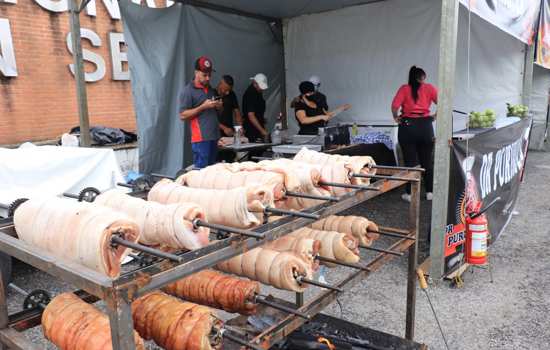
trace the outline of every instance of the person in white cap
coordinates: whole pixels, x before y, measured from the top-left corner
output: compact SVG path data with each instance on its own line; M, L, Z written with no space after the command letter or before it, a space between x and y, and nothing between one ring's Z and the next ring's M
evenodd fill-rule
M262 92L268 89L268 81L266 75L258 72L254 77L250 78L252 82L243 95L242 105L243 113L243 128L245 132L245 136L251 141L249 142L267 141L269 134L266 129L264 116L266 108L266 104Z
M307 80L310 82L314 85L315 89L315 93L313 97L317 105L325 111L325 113L329 111L329 109L326 95L325 95L319 91L319 89L321 85L321 80L319 76L315 75L313 75Z
M321 80L319 76L313 74L307 81L311 82L314 86L315 92L312 96L310 96L311 101L314 101L316 104L325 114L329 112L329 108L327 103L327 99L325 95L319 91L321 84ZM301 96L296 96L291 102L290 108L295 108L297 103L299 103Z

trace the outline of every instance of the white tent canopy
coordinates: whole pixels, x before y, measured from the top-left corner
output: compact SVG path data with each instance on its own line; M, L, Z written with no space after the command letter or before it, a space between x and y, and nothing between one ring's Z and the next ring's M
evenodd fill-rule
M505 117L507 103L522 103L524 84L525 44L460 6L458 17L458 44L455 52L454 39L457 2L450 0L374 0L370 1L336 0L258 0L254 1L232 0L182 0L169 9L141 9L127 0L120 1L129 49L129 63L134 83L138 69L142 84L132 84L134 99L141 103L141 111L136 104L137 120L146 120L145 130L148 134L147 148L140 143L140 164L144 156L153 161L172 162L164 173L180 168L181 151L171 154L182 142L181 124L177 118L177 93L191 76L193 58L203 54L212 56L216 67L225 69L218 74L233 72L238 81L247 81L253 71L271 72L267 124L271 125L282 108L287 112L290 126L296 131L294 113L289 107L291 99L296 95L299 82L314 74L322 78L322 90L333 107L341 103L353 103L353 109L337 117L338 122L352 121L366 123L391 121L390 106L393 95L400 85L406 83L408 70L411 65L423 66L431 83L448 85L440 95L440 109L436 153L436 199L445 202L448 163L448 133L447 122L452 109L465 111L495 109L500 119ZM432 256L432 274L439 275L443 243L441 236L434 233L431 246L441 250ZM435 232L442 232L446 222L446 205L434 206L432 226ZM159 49L158 41L176 43L165 58ZM168 91L163 89L167 79L161 77L150 78L159 71L166 72L171 84ZM165 68L175 66L180 70L168 72ZM464 126L457 117L456 130ZM447 74L438 78L439 68ZM454 81L454 96L450 96L451 88ZM149 89L150 95L144 95L144 88ZM452 62L456 56L456 73ZM440 52L440 45L448 49ZM448 34L440 39L440 33ZM164 133L155 134L157 129Z
M343 103L353 103L353 109L341 117L338 121L370 122L391 122L390 104L394 93L407 79L408 70L413 64L424 68L431 83L438 84L438 60L441 2L433 0L392 0L323 13L292 18L288 21L285 44L287 78L287 91L290 98L298 93L298 84L313 74L322 77L322 90L329 98L329 103L334 106ZM506 102L521 103L524 56L524 43L496 28L475 15L471 16L471 41L469 53L467 47L469 11L461 7L459 23L457 58L457 73L454 108L463 111L495 109L500 117L506 117ZM463 128L465 119L457 115L455 129ZM468 88L468 52L470 56L470 84ZM296 127L291 113L288 122Z

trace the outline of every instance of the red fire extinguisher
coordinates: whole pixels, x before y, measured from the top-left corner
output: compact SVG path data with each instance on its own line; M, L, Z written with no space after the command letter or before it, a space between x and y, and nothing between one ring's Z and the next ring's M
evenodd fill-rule
M487 217L484 213L501 199L498 196L496 199L483 209L466 215L466 231L465 254L467 263L473 265L483 265L487 263L487 243L489 234Z

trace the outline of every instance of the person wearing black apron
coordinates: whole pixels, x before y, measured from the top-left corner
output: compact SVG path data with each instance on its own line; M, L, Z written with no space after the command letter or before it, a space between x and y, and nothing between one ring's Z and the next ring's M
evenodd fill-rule
M426 74L423 69L414 66L410 68L408 84L402 85L397 92L393 100L391 108L394 120L399 124L398 135L398 141L403 154L404 161L406 166L411 167L419 165L425 169L424 176L427 200L432 200L433 176L433 162L432 158L434 146L434 133L432 123L437 114L430 115L430 108L433 103L437 104L437 90L435 86L425 82ZM401 196L403 200L411 202L410 185L406 188L406 193Z
M314 96L315 94L315 88L314 84L308 81L303 81L299 86L300 94L299 98L294 105L295 112L295 116L300 127L299 134L302 135L317 135L319 127L324 127L329 120L331 119L333 114L330 112L325 112L323 108L315 102Z

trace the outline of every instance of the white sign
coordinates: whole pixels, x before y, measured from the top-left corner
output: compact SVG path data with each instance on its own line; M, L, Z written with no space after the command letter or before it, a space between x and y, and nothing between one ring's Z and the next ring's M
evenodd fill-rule
M7 77L14 77L18 75L15 54L9 20L0 18L0 74ZM123 33L108 33L108 41L110 46L112 69L113 72L112 79L116 81L125 81L130 80L129 71L123 69L124 62L128 62L127 53L122 48L125 44ZM103 79L106 73L106 67L104 58L90 50L83 49L83 59L91 63L95 66L95 70L84 74L86 82L95 82ZM86 12L88 16L97 17L97 3L101 2L112 20L120 20L121 16L118 4L118 0L91 0L86 7ZM68 0L33 0L44 9L51 12L62 13L68 11ZM101 47L102 41L98 34L89 29L81 28L81 33L82 39L86 39L90 41L94 47ZM142 5L145 3L146 7L156 8L155 0L130 0L135 4ZM66 39L68 51L72 54L72 48L71 33L68 33ZM17 4L17 0L0 0L0 3L4 3ZM172 6L175 2L172 0L165 0L166 7ZM74 77L74 67L71 63L69 67Z
M127 53L122 51L120 46L125 45L124 36L122 33L111 32L113 33L109 33L110 46L112 63L113 76L113 80L130 80L129 71L123 71L123 62L128 62Z
M95 53L85 49L83 49L83 60L88 61L92 63L97 67L95 71L88 73L87 71L85 74L85 81L90 82L95 82L101 80L105 75L106 70L105 66L105 62L101 56ZM81 28L81 38L90 40L92 46L97 47L101 46L101 40L99 36L93 31L85 28ZM68 33L66 41L67 43L67 47L70 53L73 54L72 43L72 33ZM73 64L69 64L70 70L74 77L75 72Z
M14 50L10 27L9 20L0 18L0 73L7 77L13 77L17 76L17 69Z

